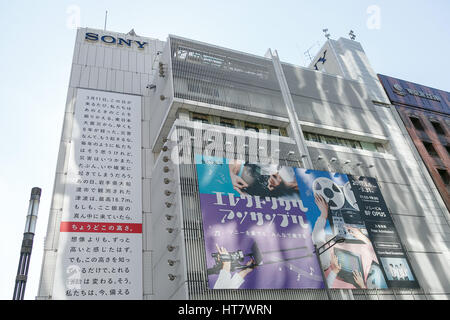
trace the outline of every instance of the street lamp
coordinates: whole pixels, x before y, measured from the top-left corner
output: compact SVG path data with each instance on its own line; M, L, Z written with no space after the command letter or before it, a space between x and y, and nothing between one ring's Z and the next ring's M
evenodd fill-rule
M328 300L332 300L332 298L329 290L324 271L321 264L320 255L322 254L331 248L336 244L345 242L345 238L341 235L337 235L328 241L318 248L316 244L314 244L314 248L317 259L318 260L325 288L327 294ZM328 245L328 247L326 248L324 247ZM321 249L325 248L324 250Z

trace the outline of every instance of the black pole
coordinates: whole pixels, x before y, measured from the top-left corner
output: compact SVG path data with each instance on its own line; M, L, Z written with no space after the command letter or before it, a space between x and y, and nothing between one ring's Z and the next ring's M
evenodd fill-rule
M340 235L337 235L328 241L319 248L318 249L316 244L314 244L314 248L316 256L318 261L322 276L328 300L333 300L331 295L325 275L320 258L320 255L324 253L324 252L328 250L336 244L345 242L345 238ZM321 252L318 252L327 245L329 246L326 249Z
M30 198L28 211L21 249L20 254L19 264L14 289L13 300L23 300L24 298L29 266L33 243L40 200L41 192L40 188L36 187L32 189Z
M328 300L332 300L331 294L330 294L326 277L324 271L322 267L322 262L321 264L319 249L318 249L316 244L314 244L314 246L316 257L318 261L320 270L321 270L322 277Z

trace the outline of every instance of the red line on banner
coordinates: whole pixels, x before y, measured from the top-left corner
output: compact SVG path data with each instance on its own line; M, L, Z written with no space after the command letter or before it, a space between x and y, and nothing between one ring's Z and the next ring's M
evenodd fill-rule
M110 223L88 222L74 222L66 221L61 223L60 228L60 232L78 232L101 233L142 233L142 224L132 223Z

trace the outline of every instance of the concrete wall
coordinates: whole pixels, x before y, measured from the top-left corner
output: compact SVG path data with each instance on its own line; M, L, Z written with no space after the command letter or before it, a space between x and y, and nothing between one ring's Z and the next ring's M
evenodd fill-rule
M363 48L359 42L344 38L340 38L336 41L331 39L326 42L311 63L309 68L314 69L315 64L320 71L327 73L341 76L347 79L355 80L364 84L372 100L387 104L391 103L390 102L378 80L377 75L372 68ZM318 62L320 58L324 56L326 50L325 63Z

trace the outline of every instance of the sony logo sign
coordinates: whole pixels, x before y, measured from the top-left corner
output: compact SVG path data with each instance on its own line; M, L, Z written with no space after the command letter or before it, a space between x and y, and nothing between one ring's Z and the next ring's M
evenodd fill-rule
M85 41L95 42L99 41L103 42L107 44L121 46L126 46L131 47L133 43L139 48L137 49L144 49L144 46L149 43L130 39L125 39L118 37L117 38L110 35L104 35L100 37L97 33L86 32L85 37Z

